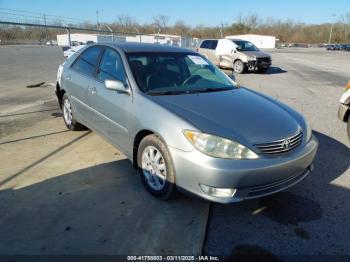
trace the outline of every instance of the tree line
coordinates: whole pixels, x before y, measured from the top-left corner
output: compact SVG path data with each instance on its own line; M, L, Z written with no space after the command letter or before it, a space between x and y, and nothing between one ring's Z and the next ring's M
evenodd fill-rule
M207 26L203 25L191 26L180 20L170 25L170 17L163 15L153 17L151 23L141 24L137 23L135 19L127 15L120 15L115 22L108 25L115 31L122 32L141 32L147 34L171 34L202 38L219 38L223 35L253 34L272 35L277 37L281 43L306 43L310 44L323 43L327 43L329 39L330 33L332 30L332 43L346 43L350 42L350 11L338 17L338 20L333 23L313 24L308 24L294 21L290 19L286 20L282 20L271 18L261 19L256 15L251 15L247 16L239 15L234 23L214 26ZM84 23L84 26L93 27L93 24Z
M84 22L74 26L107 31L111 29L115 32L131 33L138 34L170 34L201 38L221 38L222 36L242 34L253 34L272 35L277 37L280 43L295 43L318 44L329 42L330 33L332 30L332 43L350 43L350 12L337 17L339 18L334 23L312 24L308 24L294 21L290 19L286 20L282 20L271 18L261 19L256 15L243 16L239 15L233 23L227 23L215 26L207 26L203 25L191 26L181 20L171 24L168 16L164 15L160 15L153 17L151 22L143 24L138 23L134 18L128 15L122 15L118 16L115 22L107 24L102 23L97 25L89 22ZM55 39L56 32L65 33L59 30L39 28L5 26L0 26L0 39L15 37L21 38L34 39L50 38ZM64 25L63 21L58 21L53 25Z

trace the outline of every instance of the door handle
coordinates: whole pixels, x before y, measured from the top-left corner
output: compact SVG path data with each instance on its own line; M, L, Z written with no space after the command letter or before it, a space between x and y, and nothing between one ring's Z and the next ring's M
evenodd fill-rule
M65 75L65 80L71 80L71 75L67 75L66 77Z
M91 94L93 95L97 93L97 91L95 87L89 87L88 89Z

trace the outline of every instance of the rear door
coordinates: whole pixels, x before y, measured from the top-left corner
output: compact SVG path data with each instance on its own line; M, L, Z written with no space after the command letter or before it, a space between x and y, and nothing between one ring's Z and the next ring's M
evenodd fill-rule
M98 46L92 46L83 52L75 61L71 66L71 67L64 70L64 74L62 78L64 82L63 84L69 96L74 109L75 118L83 123L87 123L90 118L89 114L88 99L88 90L90 86L91 81L95 72L99 57L102 49Z
M130 154L130 142L128 134L129 127L130 111L132 104L132 96L128 94L122 93L105 88L104 80L117 80L126 83L128 82L121 56L116 50L108 47L107 46L104 50L97 70L96 79L92 81L91 87L89 88L88 97L89 105L91 108L91 120L94 124L94 127L108 140L126 154Z

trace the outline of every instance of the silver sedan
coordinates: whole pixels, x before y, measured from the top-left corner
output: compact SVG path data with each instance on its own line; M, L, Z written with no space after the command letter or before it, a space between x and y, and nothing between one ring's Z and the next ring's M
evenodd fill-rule
M124 153L138 170L145 187L150 193L161 199L169 199L176 188L215 202L228 203L268 195L285 189L297 183L307 176L312 169L312 163L318 149L318 142L305 118L289 107L271 98L243 87L238 87L235 82L204 57L193 51L169 46L133 43L92 44L76 52L59 67L56 94L63 113L65 125L71 130L92 129Z

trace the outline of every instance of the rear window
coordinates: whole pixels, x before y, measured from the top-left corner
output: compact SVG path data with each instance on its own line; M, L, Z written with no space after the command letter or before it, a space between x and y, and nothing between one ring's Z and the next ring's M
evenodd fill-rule
M210 44L209 40L204 40L206 41L203 41L200 47L201 48L209 49L209 44Z
M200 48L211 49L215 50L217 46L218 42L218 40L206 40L204 41L203 41L200 47Z
M211 49L215 50L217 46L218 42L217 40L212 40L210 44L210 49Z

